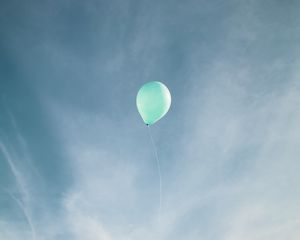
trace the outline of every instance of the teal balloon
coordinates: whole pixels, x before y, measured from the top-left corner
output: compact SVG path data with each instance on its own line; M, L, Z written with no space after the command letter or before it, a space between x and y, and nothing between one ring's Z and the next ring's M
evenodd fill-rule
M163 83L156 81L152 81L143 85L138 92L136 100L137 109L143 120L145 124L149 125L153 124L162 118L168 111L171 105L171 95L167 87Z

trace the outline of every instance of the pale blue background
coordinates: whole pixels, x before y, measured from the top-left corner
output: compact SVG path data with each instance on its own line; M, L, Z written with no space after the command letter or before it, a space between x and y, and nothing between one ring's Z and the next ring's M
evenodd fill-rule
M300 239L300 125L300 60L300 2L296 0L169 1L89 0L23 1L9 0L0 2L0 239L11 240L27 239L46 240L50 239L119 240L296 240ZM169 114L152 127L161 163L163 182L163 207L159 216L159 185L154 155L146 128L136 110L135 99L139 87L146 81L163 81L170 89L173 101Z

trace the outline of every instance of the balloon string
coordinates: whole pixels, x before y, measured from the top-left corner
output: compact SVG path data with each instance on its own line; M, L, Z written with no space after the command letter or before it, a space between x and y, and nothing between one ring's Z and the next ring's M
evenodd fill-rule
M162 206L162 180L161 173L160 162L159 160L156 146L152 136L151 130L149 125L147 125L149 134L151 141L152 145L155 155L157 166L159 177L159 205L160 203L159 208L159 215L160 217Z

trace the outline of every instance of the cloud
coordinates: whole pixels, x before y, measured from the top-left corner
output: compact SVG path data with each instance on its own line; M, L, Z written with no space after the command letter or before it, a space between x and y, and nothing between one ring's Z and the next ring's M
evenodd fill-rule
M95 215L95 213L88 211L86 212L80 207L85 198L76 196L69 196L65 203L66 213L65 211L66 222L66 226L70 231L74 238L79 240L83 239L88 240L96 239L97 240L110 240L112 239L110 235L104 228L101 222L98 218L99 216Z
M14 177L17 187L18 192L17 195L21 196L19 197L15 196L15 194L10 191L7 191L7 193L16 204L23 213L26 220L29 226L31 234L31 239L35 240L36 238L36 232L35 227L32 220L30 203L31 199L29 187L24 175L24 171L18 166L17 165L17 161L12 155L6 146L1 140L0 142L0 150L2 153L7 163L8 164L12 174ZM18 141L21 141L21 144L24 144L24 139L21 134L17 132ZM15 130L17 130L15 121L12 121L13 126ZM16 154L17 156L17 152L13 152L15 156ZM13 119L11 114L10 116L12 120Z
M280 34L274 34L274 27L289 33L293 28L283 22L288 14L293 18L292 6L283 6L278 3L271 6L255 1L232 1L223 5L217 1L212 4L190 1L182 5L163 3L153 6L146 3L126 4L126 11L121 17L109 18L116 4L112 4L103 19L96 10L104 10L92 1L82 12L79 4L69 10L67 6L57 8L51 32L56 33L33 49L37 66L29 61L22 65L33 79L44 79L30 84L38 96L49 127L54 132L63 157L60 164L64 178L60 179L55 183L67 185L59 194L45 194L45 201L34 192L39 190L33 182L38 180L53 181L56 175L55 171L50 172L52 179L38 178L31 160L31 154L38 149L28 147L26 138L18 129L17 122L12 120L13 132L10 142L1 138L0 149L16 180L20 198L12 196L27 220L26 224L0 220L0 239L99 239L104 240L167 239L212 239L221 240L250 239L298 239L300 215L298 182L300 131L300 105L299 65L293 58L295 48ZM161 216L158 218L159 190L156 164L146 129L139 122L134 103L135 91L141 83L152 77L166 79L173 95L173 106L167 117L152 128L161 162L163 199ZM80 20L89 27L82 29L70 15L73 10L81 13ZM108 32L112 26L111 19L122 25L120 31ZM81 37L72 41L72 36L80 30L84 31ZM52 166L38 162L41 169ZM49 204L47 200L54 198L56 205ZM64 23L61 29L55 30L59 23ZM57 154L46 159L55 161ZM120 5L115 12L122 12ZM92 25L96 18L99 25ZM28 59L26 54L20 59Z

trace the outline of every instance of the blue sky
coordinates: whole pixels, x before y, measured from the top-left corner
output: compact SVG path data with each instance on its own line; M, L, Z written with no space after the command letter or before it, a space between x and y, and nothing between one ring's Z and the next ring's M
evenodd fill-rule
M13 240L21 239L38 240L59 239L92 240L180 240L209 239L220 240L298 240L300 236L300 189L300 161L300 83L299 78L300 2L295 0L281 1L238 0L220 1L116 1L79 0L45 1L10 1L0 2L0 239ZM161 162L163 195L162 211L159 215L159 183L155 159L148 133L136 109L135 98L139 87L146 82L155 80L166 83L172 95L172 105L168 114L151 128Z

